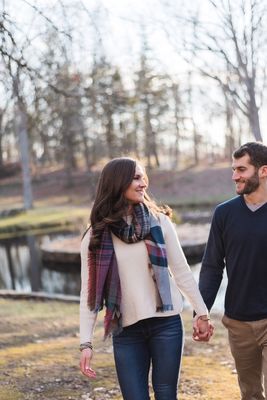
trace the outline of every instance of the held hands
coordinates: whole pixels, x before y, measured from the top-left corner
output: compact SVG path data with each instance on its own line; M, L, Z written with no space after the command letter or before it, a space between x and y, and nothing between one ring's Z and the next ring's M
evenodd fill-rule
M86 349L82 350L80 360L80 370L86 377L90 378L94 378L96 377L96 373L90 366L91 361L93 354L93 353L92 349L88 348L84 348Z
M193 322L193 332L192 336L193 340L197 341L201 341L208 342L211 336L213 335L214 327L210 322L210 319L206 316L198 316L196 315Z

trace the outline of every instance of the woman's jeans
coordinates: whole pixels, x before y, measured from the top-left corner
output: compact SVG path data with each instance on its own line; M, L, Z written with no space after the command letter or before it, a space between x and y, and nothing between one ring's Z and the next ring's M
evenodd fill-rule
M148 378L149 374L150 364L152 364L152 383L156 400L177 400L177 388L183 344L183 326L179 315L165 317L156 317L142 320L123 329L121 333L113 337L113 342L115 362L118 378L124 400L149 400Z

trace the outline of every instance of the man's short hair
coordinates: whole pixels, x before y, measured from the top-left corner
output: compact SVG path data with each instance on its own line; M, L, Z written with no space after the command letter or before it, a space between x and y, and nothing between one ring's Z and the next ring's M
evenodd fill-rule
M267 146L260 142L249 142L244 144L239 148L233 152L233 158L238 159L242 157L247 154L249 155L250 159L250 163L257 168L259 168L264 165L267 165Z

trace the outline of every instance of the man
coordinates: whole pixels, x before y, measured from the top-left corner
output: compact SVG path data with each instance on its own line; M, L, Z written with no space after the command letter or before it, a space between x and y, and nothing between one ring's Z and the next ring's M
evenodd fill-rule
M227 329L231 351L235 361L241 395L241 400L263 400L267 392L267 147L259 142L251 142L243 145L233 153L232 176L238 196L217 206L213 218L200 273L199 288L209 311L215 300L222 279L224 267L226 267L228 282L225 297L225 314L222 321ZM263 381L265 389L264 395Z

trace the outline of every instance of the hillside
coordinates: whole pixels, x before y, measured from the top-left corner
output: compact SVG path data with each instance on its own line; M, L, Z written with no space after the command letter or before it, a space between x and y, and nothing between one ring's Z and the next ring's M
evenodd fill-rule
M231 169L229 164L220 164L209 167L196 167L179 172L175 171L167 171L155 170L148 172L150 183L150 192L159 202L170 204L171 206L182 205L213 205L234 195L234 187L231 181ZM34 200L38 205L43 205L48 203L52 205L89 205L93 199L99 172L89 172L81 171L73 173L73 186L68 188L66 176L64 170L44 171L33 176L33 190ZM0 209L15 207L22 207L22 191L21 174L0 180Z

